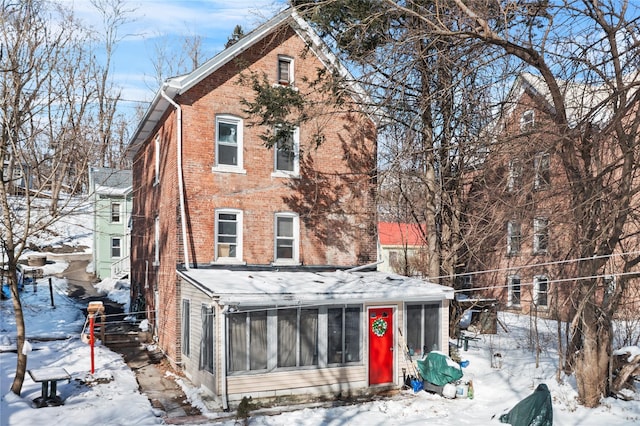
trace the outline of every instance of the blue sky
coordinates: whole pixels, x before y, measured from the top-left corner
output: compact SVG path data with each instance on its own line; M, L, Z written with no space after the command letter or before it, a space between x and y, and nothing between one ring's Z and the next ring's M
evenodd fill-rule
M127 0L125 7L134 11L129 16L130 22L120 27L119 34L123 37L115 51L111 72L115 84L122 88L123 107L126 113L142 101L150 101L158 88L154 78L155 72L153 66L157 45L165 45L170 49L178 49L186 37L197 35L202 39L202 56L201 63L223 50L225 43L236 25L240 24L246 33L274 15L286 5L286 0ZM97 29L101 27L100 17L88 0L58 0L63 3L72 6L77 16L88 25Z

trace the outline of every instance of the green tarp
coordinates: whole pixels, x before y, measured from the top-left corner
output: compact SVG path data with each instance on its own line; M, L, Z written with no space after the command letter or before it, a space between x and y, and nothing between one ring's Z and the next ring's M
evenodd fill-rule
M426 359L416 361L419 372L423 380L438 386L444 386L445 384L454 382L462 378L463 374L461 367L442 352L432 351L427 355Z
M500 416L501 423L508 423L514 426L552 426L553 420L552 403L550 393L546 384L540 384L533 393L518 403L507 413Z

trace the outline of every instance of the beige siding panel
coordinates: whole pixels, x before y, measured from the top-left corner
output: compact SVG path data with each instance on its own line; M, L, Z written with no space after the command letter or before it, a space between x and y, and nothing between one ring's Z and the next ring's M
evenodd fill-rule
M345 383L362 381L366 381L366 367L362 366L348 367L292 371L272 373L267 373L251 375L233 376L228 377L228 394L245 394L250 391L251 392L273 391L273 392L298 388L315 387Z

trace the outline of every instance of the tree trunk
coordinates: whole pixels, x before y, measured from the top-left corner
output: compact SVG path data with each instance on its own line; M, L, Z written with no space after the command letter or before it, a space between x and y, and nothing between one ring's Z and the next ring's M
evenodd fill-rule
M597 309L596 305L592 303L586 303L580 314L583 345L576 358L576 366L575 370L578 388L578 393L581 403L587 407L597 407L602 397L607 396L609 366L612 338L611 328L603 313Z
M26 354L23 354L23 348L26 336L26 332L22 307L19 293L15 262L10 262L8 279L9 279L15 316L17 337L16 345L17 349L17 358L16 373L10 390L15 394L19 396L21 392L25 376L27 364L27 358Z

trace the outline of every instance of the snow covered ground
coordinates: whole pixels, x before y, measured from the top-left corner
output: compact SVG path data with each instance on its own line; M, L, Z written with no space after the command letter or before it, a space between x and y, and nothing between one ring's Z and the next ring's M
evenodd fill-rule
M532 392L541 383L548 384L553 402L554 425L640 425L639 393L632 394L633 401L622 401L607 397L597 409L587 409L578 405L575 379L564 376L559 384L555 379L557 366L555 322L542 320L538 323L543 349L537 369L529 332L529 317L499 314L508 331L499 328L498 334L479 336L481 340L470 342L468 351L461 350L462 359L470 361L463 379L473 380L475 394L473 399L464 398L448 399L424 392L403 391L397 396L354 405L328 408L307 408L270 416L252 414L249 425L300 425L304 426L357 424L378 425L421 425L425 423L444 426L473 425L499 425L498 417ZM33 409L32 400L40 395L41 386L26 375L21 396L9 392L16 366L15 341L15 325L11 300L0 301L0 425L96 425L163 424L162 413L152 408L147 398L139 392L134 373L127 367L121 356L100 345L95 348L95 375L90 375L90 347L81 341L80 336L85 320L77 303L68 297L66 279L52 278L55 307L51 306L47 277L38 281L37 291L28 285L22 295L28 337L32 350L28 355L28 369L47 367L63 367L70 373L71 380L58 383L58 392L64 401L64 406ZM192 404L203 409L211 424L234 425L236 420L222 420L217 413L207 410L199 390L183 380L179 380ZM82 238L82 245L91 245L81 218L76 218L62 226L55 234L68 243ZM127 291L107 282L99 284L101 291L118 301L126 300ZM46 265L45 275L60 272L66 268L64 261ZM502 355L502 368L492 368L491 354L497 352ZM38 341L44 337L55 337L61 340ZM631 351L640 352L640 348L634 346Z

